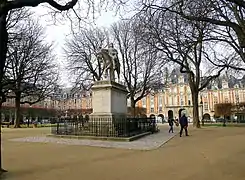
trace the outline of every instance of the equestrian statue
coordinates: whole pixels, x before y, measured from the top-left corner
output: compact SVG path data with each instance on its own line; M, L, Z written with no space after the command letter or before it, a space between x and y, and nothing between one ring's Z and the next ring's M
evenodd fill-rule
M112 42L107 49L103 48L100 47L98 53L97 52L97 57L102 64L103 62L103 66L102 70L104 78L111 80L109 81L114 81L115 83L115 70L117 73L118 79L118 83L120 79L120 64L118 56L118 52L114 47ZM109 74L109 78L108 79L108 74Z

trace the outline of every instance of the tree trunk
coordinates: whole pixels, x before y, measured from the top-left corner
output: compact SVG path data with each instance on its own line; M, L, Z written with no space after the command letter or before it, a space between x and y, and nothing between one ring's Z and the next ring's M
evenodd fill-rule
M192 95L193 107L193 126L197 128L200 128L199 111L199 104L198 93L199 95L198 91L192 91Z
M0 177L2 173L7 172L7 171L2 168L2 119L1 112L2 108L2 104L0 101Z
M15 115L14 128L20 128L20 95L18 94L16 94L15 103Z
M3 89L2 84L2 82L4 74L5 63L6 61L7 47L8 39L8 35L6 27L7 22L6 21L7 16L7 12L1 12L4 10L0 9L0 88L1 94Z
M136 112L135 105L136 104L133 97L132 99L131 97L131 112L134 118L136 116Z
M0 93L1 97L0 108L0 114L1 112L2 107L3 91L3 80L5 64L6 60L7 48L8 39L8 35L6 27L6 19L8 12L4 12L3 9L3 7L1 7L0 10ZM1 130L2 126L1 124L2 120L0 116L0 174L7 171L2 168L2 138L1 136L2 134ZM0 4L0 6L2 2L3 3L2 1Z

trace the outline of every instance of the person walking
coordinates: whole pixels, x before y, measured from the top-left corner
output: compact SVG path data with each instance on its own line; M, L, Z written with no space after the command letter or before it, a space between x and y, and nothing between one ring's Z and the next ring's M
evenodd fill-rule
M168 122L169 124L170 130L169 128L169 133L172 132L173 134L173 130L174 120L173 118L169 118Z
M188 133L188 128L187 130L188 126L188 120L184 112L182 111L181 115L182 113L182 115L179 121L180 121L180 128L181 126L180 131L180 138L182 135L184 129L185 131L185 135L188 136L189 136Z
M178 117L177 119L176 116L174 121L176 126L178 127L179 126L179 122Z

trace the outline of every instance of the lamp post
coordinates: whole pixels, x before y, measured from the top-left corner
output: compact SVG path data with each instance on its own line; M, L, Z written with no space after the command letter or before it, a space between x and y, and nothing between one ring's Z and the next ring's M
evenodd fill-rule
M68 110L65 110L65 117L67 120L68 114Z
M202 126L204 126L204 122L203 113L203 106L202 95L200 96L201 100L200 98L201 111L201 116Z
M236 110L237 116L235 113L235 115L234 119L236 123L238 122L238 118L237 115L238 115L240 107L239 109L239 96L237 88L235 94L236 102Z
M151 112L149 113L152 113L151 109L152 109L153 106L153 114L155 115L155 103L154 104L155 100L155 93L154 89L150 88L149 90L150 98L150 110ZM152 96L153 98L153 105L152 102ZM135 109L134 111L134 117L135 115ZM155 120L156 120L156 116L155 116Z
M28 110L29 114L27 115L29 115L27 123L28 128L29 128L31 117L31 110L32 106L30 104L29 107L29 112Z

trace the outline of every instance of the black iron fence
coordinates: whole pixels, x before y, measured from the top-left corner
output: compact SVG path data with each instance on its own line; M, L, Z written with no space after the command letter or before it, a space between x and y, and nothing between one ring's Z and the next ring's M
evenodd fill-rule
M114 137L132 137L132 136L146 132L151 132L153 133L157 131L157 127L156 124L155 119L151 118L126 118L118 119L112 118L114 119L103 117L90 119L90 120L81 117L79 118L71 118L57 119L56 126L52 128L51 133L57 135L64 135L87 136L91 136Z

